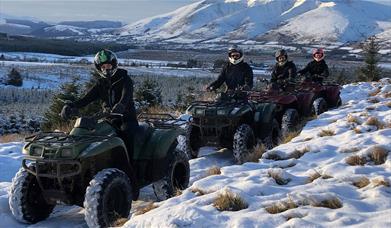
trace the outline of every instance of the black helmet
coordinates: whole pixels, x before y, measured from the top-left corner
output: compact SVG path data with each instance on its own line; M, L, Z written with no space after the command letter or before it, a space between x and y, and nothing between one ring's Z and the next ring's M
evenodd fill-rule
M105 78L112 77L110 76L114 75L118 67L118 61L116 56L115 53L107 49L106 49L99 51L95 56L94 61L95 67L100 76L104 77ZM104 72L102 72L101 68L103 64L110 64L112 65L112 69Z
M286 51L287 50L281 49L279 50L275 53L276 62L277 61L278 63L278 57L283 56L285 56L286 60L288 57L288 55Z
M243 52L241 48L240 48L236 45L231 45L233 46L229 47L228 52L229 57L231 54L232 53L236 52L240 53L241 57L243 56Z

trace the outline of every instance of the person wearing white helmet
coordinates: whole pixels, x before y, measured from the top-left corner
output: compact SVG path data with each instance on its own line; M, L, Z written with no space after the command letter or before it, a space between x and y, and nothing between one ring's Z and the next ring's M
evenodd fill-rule
M302 75L306 75L306 81L311 81L315 82L322 83L324 79L325 78L329 76L329 71L328 66L324 59L325 56L324 51L322 48L317 48L312 51L313 60L306 65L307 66L298 72L298 73Z
M234 45L229 48L228 53L228 57L229 61L223 68L220 74L216 80L206 87L207 91L214 91L218 89L222 84L226 83L226 90L234 90L240 88L246 90L251 90L253 86L253 73L252 69L244 60L244 55L242 50L238 46Z

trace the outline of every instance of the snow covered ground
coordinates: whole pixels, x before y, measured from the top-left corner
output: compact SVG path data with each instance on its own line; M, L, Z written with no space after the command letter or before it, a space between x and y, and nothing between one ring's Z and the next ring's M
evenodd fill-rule
M242 165L233 165L232 155L229 150L217 151L207 147L202 150L204 156L190 161L191 167L191 179L189 188L183 191L181 195L165 201L154 204L158 207L142 215L133 214L131 218L124 226L129 227L340 227L344 226L367 227L391 227L391 221L391 100L391 79L384 79L378 83L362 83L345 85L342 91L343 104L341 108L329 111L307 123L300 135L288 143L279 146L265 153L258 163L246 163ZM8 207L8 191L12 177L18 170L21 160L21 142L0 144L0 227L86 227L83 216L83 209L75 207L57 207L55 213L45 221L29 226L15 222ZM248 208L238 211L219 211L213 206L215 198L227 192L231 192L239 196L247 203ZM146 205L148 201L155 201L151 188L147 187L142 192L140 201L135 202L133 206L135 210ZM211 166L221 167L221 174L208 176L207 174ZM364 165L347 165L353 161L361 161ZM383 161L379 151L387 153ZM283 211L289 204L291 209ZM275 214L268 213L265 208L269 210Z

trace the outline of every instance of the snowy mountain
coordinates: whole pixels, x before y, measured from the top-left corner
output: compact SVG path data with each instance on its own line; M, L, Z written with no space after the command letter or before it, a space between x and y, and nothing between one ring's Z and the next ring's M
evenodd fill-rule
M379 33L391 28L391 7L383 4L361 0L357 1L304 0L204 0L185 6L170 13L142 20L119 29L121 35L133 35L141 40L146 39L159 41L188 42L211 40L242 40L275 41L280 40L302 42L339 42L358 41Z
M132 203L132 217L123 227L346 227L390 227L391 195L391 79L384 78L381 82L348 84L344 86L341 95L344 104L339 108L321 114L318 118L308 122L300 134L289 142L266 152L258 162L234 165L231 151L217 151L212 148L203 148L201 152L203 156L190 161L191 175L189 188L183 191L181 195L162 202L157 202L150 185L142 190L139 200ZM19 223L13 218L8 205L8 194L12 178L20 167L22 159L22 142L0 143L0 219L4 227L27 227L28 225ZM58 206L48 219L33 226L39 227L85 227L83 208ZM230 192L240 198L247 204L247 208L239 211L220 211L215 208L215 198ZM213 176L209 169L214 166L220 167L221 173L215 172ZM136 214L145 211L141 216Z

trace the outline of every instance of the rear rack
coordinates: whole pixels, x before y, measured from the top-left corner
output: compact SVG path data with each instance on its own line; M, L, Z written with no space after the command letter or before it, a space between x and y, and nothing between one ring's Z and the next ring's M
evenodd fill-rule
M145 122L157 128L164 129L176 128L186 124L186 121L179 119L175 118L173 115L166 113L142 113L138 115L137 119L141 122Z

